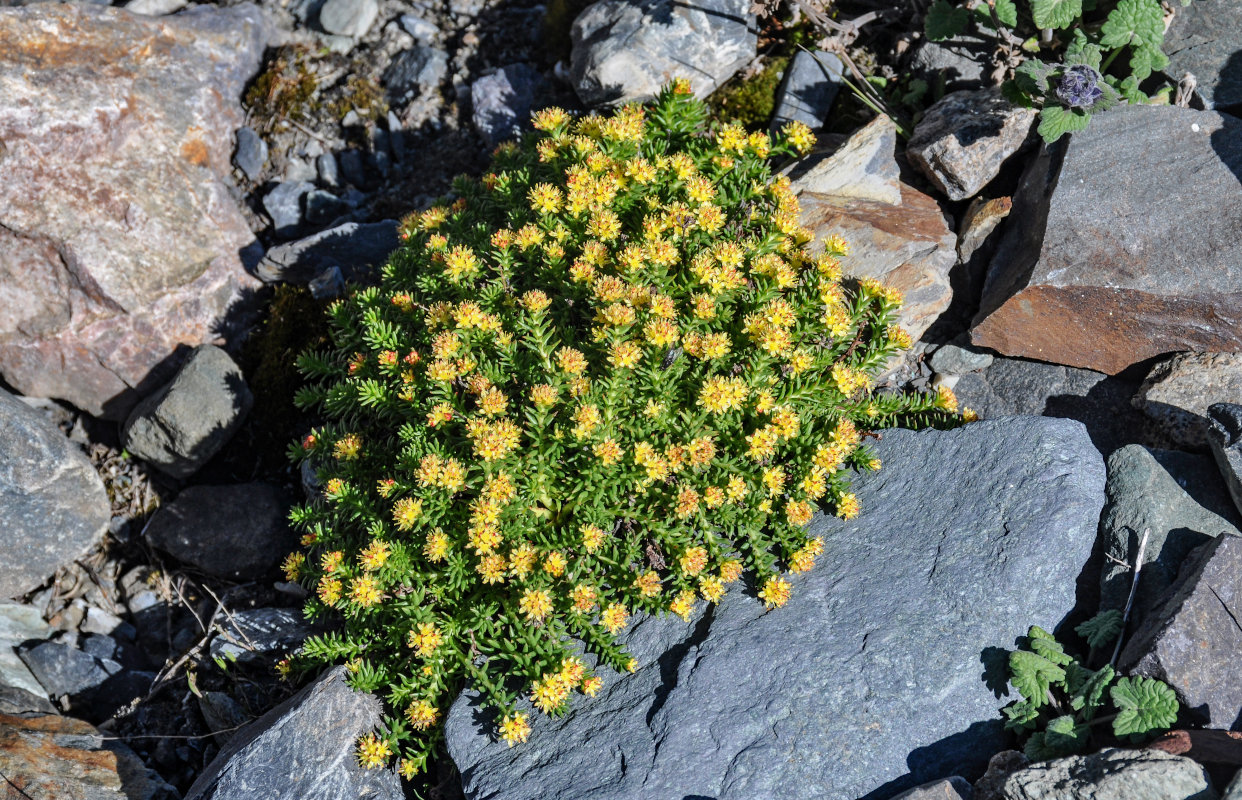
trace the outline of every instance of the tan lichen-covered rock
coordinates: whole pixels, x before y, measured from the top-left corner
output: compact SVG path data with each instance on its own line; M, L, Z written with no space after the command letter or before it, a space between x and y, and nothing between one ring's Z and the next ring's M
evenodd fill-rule
M168 379L156 369L177 347L216 339L229 309L243 289L258 284L244 272L239 254L254 239L228 188L234 131L245 121L237 98L259 65L266 36L260 15L252 5L225 9L206 7L173 17L151 19L113 8L86 5L40 4L0 9L0 294L0 375L23 394L62 398L95 415L120 419L144 391Z

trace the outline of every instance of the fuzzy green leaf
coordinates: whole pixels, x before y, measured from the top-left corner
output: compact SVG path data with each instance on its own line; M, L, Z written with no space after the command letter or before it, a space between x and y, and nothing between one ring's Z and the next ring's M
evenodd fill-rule
M1052 684L1062 682L1066 676L1062 667L1035 653L1023 650L1019 650L1010 654L1009 661L1011 675L1009 680L1024 698L1041 705L1045 702L1048 690Z
M1033 19L1038 28L1064 29L1070 27L1082 13L1082 0L1032 0L1031 6Z
M1132 74L1140 81L1167 65L1168 59L1161 50L1164 34L1163 11L1158 0L1120 0L1101 28L1100 46L1110 50L1130 47L1130 66Z
M1110 692L1111 699L1120 712L1113 722L1114 733L1119 737L1126 737L1136 742L1156 732L1168 729L1176 720L1179 708L1179 704L1173 691L1166 683L1145 677L1128 678L1120 679Z
M969 18L969 12L964 8L955 7L947 0L937 0L929 9L925 21L925 30L929 39L933 41L943 41L954 37L965 31Z
M1033 729L1040 713L1040 705L1030 700L1022 700L1011 704L1002 709L1003 714L1008 718L1004 727L1008 730L1016 732Z
M1059 755L1068 755L1082 750L1086 745L1089 738L1089 728L1084 724L1078 723L1074 716L1065 714L1050 721L1045 731L1044 744L1051 749L1058 751Z
M1089 66L1098 72L1101 68L1102 62L1102 52L1099 46L1091 42L1080 28L1076 28L1073 32L1073 39L1067 47L1063 62L1067 66L1081 64Z
M1115 641L1122 631L1123 625L1123 617L1121 612L1115 609L1111 609L1102 612L1076 627L1075 631L1086 640L1090 648L1095 649L1102 647Z
M1104 693L1115 677L1115 672L1109 664L1091 674L1080 686L1071 699L1071 705L1075 710L1080 712L1085 721L1090 721L1102 706L1104 702Z
M1037 131L1044 140L1050 144L1056 141L1066 133L1084 130L1090 122L1090 114L1078 109L1066 109L1059 106L1046 106L1041 110L1040 121Z
M1050 637L1030 637L1029 644L1032 651L1042 656L1051 662L1063 666L1072 663L1074 659L1065 653L1061 644Z
M1014 0L994 0L996 18L1002 25L1012 29L1017 25L1017 8ZM996 29L991 12L986 1L975 8L976 20L980 25L990 29Z

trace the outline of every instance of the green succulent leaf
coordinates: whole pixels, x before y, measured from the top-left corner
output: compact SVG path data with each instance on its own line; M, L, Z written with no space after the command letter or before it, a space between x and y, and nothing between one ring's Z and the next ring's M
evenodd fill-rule
M1038 28L1064 29L1069 27L1081 16L1083 9L1082 0L1032 0L1031 6L1033 19Z
M1023 650L1019 650L1010 654L1009 660L1011 676L1010 681L1023 697L1032 702L1042 706L1046 701L1046 696L1051 685L1065 681L1065 671L1062 667L1035 653Z
M955 6L946 0L937 0L929 9L925 21L925 31L929 39L933 41L943 41L954 37L964 32L969 20L969 13L967 9Z
M1086 640L1090 648L1095 649L1102 647L1115 641L1123 629L1123 616L1120 610L1111 609L1102 612L1076 627L1075 631Z
M1154 733L1168 729L1176 721L1179 705L1175 693L1166 683L1153 679L1144 677L1120 678L1110 691L1111 699L1120 712L1113 722L1114 735L1140 741Z
M1130 47L1130 66L1133 76L1140 81L1146 79L1153 71L1163 69L1168 63L1168 59L1161 50L1164 33L1163 10L1158 0L1120 0L1101 28L1100 46L1113 50Z
M1089 125L1091 115L1080 109L1068 109L1058 106L1049 106L1043 108L1040 114L1040 121L1037 131L1046 143L1050 144L1060 139L1064 134L1083 130Z

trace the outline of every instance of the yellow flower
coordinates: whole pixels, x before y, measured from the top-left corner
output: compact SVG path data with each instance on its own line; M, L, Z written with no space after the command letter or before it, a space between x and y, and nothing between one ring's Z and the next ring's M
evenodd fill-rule
M502 739L511 747L516 744L525 743L528 739L531 731L527 714L520 712L513 715L507 715L503 718L500 726Z
M524 578L532 571L538 555L537 551L528 543L524 542L510 552L509 561L511 569L518 578Z
M783 490L787 476L783 469L779 467L767 467L763 473L763 480L768 489L770 495L774 495L778 494Z
M378 569L383 566L391 554L391 549L387 543L377 539L372 541L359 555L359 560L361 565L364 570L371 571Z
M562 705L569 694L572 688L561 674L550 674L533 684L531 698L534 705L545 713L550 713Z
M334 455L337 459L345 461L354 460L358 457L361 444L360 438L354 434L348 434L336 442L334 446Z
M692 487L684 486L678 491L676 513L677 517L683 519L697 512L700 500L700 494Z
M450 422L454 415L454 409L449 403L441 402L434 406L431 411L427 414L427 426L433 428L437 428L440 424Z
M549 107L532 113L532 126L537 130L547 132L551 131L566 124L570 118L568 113L563 109L556 107Z
M544 292L537 290L532 290L525 293L520 300L521 304L528 312L535 313L542 311L548 307L551 301Z
M542 213L555 213L561 209L563 202L563 198L559 189L549 183L540 183L531 188L528 193L528 197L532 210Z
M582 683L581 691L589 697L594 697L602 687L603 683L602 677L596 675L585 679Z
M716 376L705 381L699 393L698 404L705 406L711 413L718 414L741 409L742 403L746 398L748 391L744 381L737 377L724 377Z
M725 592L725 588L724 581L718 577L706 576L700 580L700 592L704 599L711 603L718 603Z
M741 562L733 559L723 562L719 570L719 575L721 580L727 584L737 581L741 576L743 569Z
M519 603L519 609L525 614L529 621L536 622L541 622L551 613L552 607L551 594L545 590L527 589L523 594Z
M476 571L481 577L484 583L490 585L504 582L504 572L506 568L506 564L504 556L497 553L493 553L483 557L476 566Z
M681 617L684 621L688 621L696 599L696 593L692 590L682 590L669 605L669 610Z
M372 769L385 766L392 755L391 747L387 741L378 737L375 733L369 733L358 740L356 752L357 759L360 766L367 769Z
M626 626L627 622L628 612L625 606L621 603L613 602L604 611L601 616L601 624L607 629L610 634L615 634Z
M676 343L679 337L679 331L676 323L667 319L658 318L648 321L643 328L644 337L649 344L658 347L665 347Z
M851 519L855 517L860 513L861 507L857 497L852 493L844 493L837 502L837 506L836 515L844 519Z
M593 447L594 454L606 465L611 465L618 462L621 459L623 452L619 444L610 437L602 440Z
M455 283L459 282L464 278L472 278L477 276L479 272L479 262L473 251L468 246L460 245L448 251L444 256L444 261L446 266L445 275Z
M816 139L809 126L804 123L796 121L792 121L783 126L781 132L788 144L801 154L809 153L815 143Z
M656 596L660 593L662 582L657 572L649 570L635 579L634 584L643 597L652 597Z
M584 549L589 553L595 552L602 545L606 535L602 529L594 525L583 525L580 530Z
M712 509L717 508L725 502L725 494L724 490L716 486L709 486L704 490L703 497L704 503L708 509Z
M425 730L431 728L435 723L438 716L438 710L431 704L425 700L417 700L407 708L406 715L415 730Z
M377 580L372 575L364 575L352 580L350 590L350 600L365 609L381 602L383 595Z
M304 554L300 552L295 552L289 554L284 561L282 567L288 582L296 582L299 578L306 559Z
M429 535L424 545L423 551L426 558L433 563L439 563L445 559L450 548L450 542L446 534L441 529L437 529Z
M538 408L547 408L551 406L555 403L557 396L557 391L553 386L546 384L539 384L531 388L530 396L531 402Z
M587 585L579 584L573 587L569 594L572 604L572 610L576 613L586 613L591 611L595 607L597 594L595 589Z
M318 597L326 605L333 606L340 600L342 588L342 583L340 579L325 576L320 579L317 590Z
M736 475L729 478L727 486L727 494L729 501L736 503L745 498L749 491L745 480L741 477Z
M790 594L790 585L778 576L773 576L768 578L758 596L764 601L766 607L773 608L782 606L788 601Z
M626 671L630 673L634 673L638 670L639 666L637 659L631 657L625 666Z
M443 637L435 624L431 623L421 623L416 630L410 630L407 639L407 645L414 649L419 657L427 658L443 643Z
M558 551L551 551L545 558L542 568L544 572L554 577L558 577L564 574L567 562L563 554Z
M935 402L936 407L952 413L956 413L958 409L958 400L952 389L943 384L936 387L937 396Z
M566 347L562 347L557 350L556 355L557 362L560 369L570 374L575 375L581 374L586 368L587 364L584 355L579 351L573 348Z
M683 572L690 576L696 576L705 568L708 558L708 554L705 548L696 546L687 549L683 555L679 558L679 564Z
M341 551L329 551L321 554L320 561L323 570L327 573L335 572L341 568L344 558L344 553Z
M583 404L575 411L573 418L575 425L573 432L576 439L580 440L590 435L601 424L602 416L598 406L591 404Z

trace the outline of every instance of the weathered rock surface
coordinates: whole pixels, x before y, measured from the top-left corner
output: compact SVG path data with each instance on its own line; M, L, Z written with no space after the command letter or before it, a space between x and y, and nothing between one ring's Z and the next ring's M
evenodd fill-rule
M357 738L379 726L382 710L381 702L372 695L356 692L346 685L344 667L337 667L239 732L228 743L188 790L186 800L249 800L260 797L270 800L339 800L345 798L364 800L404 800L400 778L391 770L365 770L358 766L354 752Z
M1235 732L1209 729L1171 730L1146 746L1150 749L1161 750L1168 753L1187 757L1203 765L1211 778L1214 786L1227 786L1242 766L1242 732Z
M1106 749L1098 753L1036 763L1012 775L1004 785L1003 796L1005 800L1174 800L1216 800L1217 796L1203 767L1190 759L1157 751L1141 750Z
M528 64L518 63L506 66L474 82L471 87L472 117L475 128L489 145L494 145L504 140L518 137L528 120L542 82L540 74Z
M1122 670L1163 680L1173 686L1185 711L1207 727L1242 730L1242 622L1242 538L1228 534L1208 541L1189 555L1166 601L1149 615L1124 648L1118 663Z
M804 123L813 129L822 127L841 87L845 68L839 57L832 52L799 50L794 56L786 70L776 96L771 127L778 129L786 123L795 121Z
M1081 425L1068 421L1032 418L977 423L952 431L886 431L875 449L885 468L855 486L865 511L856 523L820 517L810 524L825 538L825 550L816 569L794 579L790 603L770 614L748 594L736 591L686 624L675 618L639 620L628 634L628 647L641 666L635 675L604 674L604 687L595 699L581 698L558 720L534 713L531 741L512 750L494 738L490 718L480 714L470 694L458 699L447 717L448 751L462 773L467 798L710 797L719 799L887 797L935 778L980 773L989 756L1005 745L997 712L1002 703L982 681L981 654L997 653L1032 623L1055 625L1074 604L1074 581L1091 549L1103 496L1104 466Z
M371 223L346 223L299 240L274 247L267 252L256 268L256 274L266 282L286 281L297 283L307 283L331 267L340 267L347 280L360 281L367 279L366 268L382 266L400 243L398 235L398 223L394 219Z
M1220 800L1242 800L1242 771L1240 771L1228 785Z
M1242 49L1242 6L1229 0L1198 0L1184 7L1178 7L1164 39L1163 49L1171 61L1164 71L1176 82L1188 71L1197 79L1197 93L1207 109L1221 109L1242 103Z
M225 351L212 345L201 345L191 354L173 380L137 405L121 430L122 440L128 451L171 476L184 479L198 470L230 440L242 423L253 403L253 397L245 382L240 369Z
M39 413L0 388L0 516L4 521L4 533L0 543L0 598L10 598L35 588L60 566L85 553L105 535L110 519L110 505L103 483L83 453Z
M900 182L894 157L895 131L890 120L881 116L853 136L842 150L793 179L802 209L802 223L820 238L836 234L846 239L852 249L842 268L849 275L875 278L900 290L905 299L897 319L916 341L948 306L951 299L949 274L956 261L956 238L936 200Z
M177 797L176 791L151 770L123 743L103 737L94 727L83 721L52 715L27 718L0 714L0 771L6 778L6 797L34 800L172 800Z
M908 158L952 201L971 198L1000 173L1002 165L1023 146L1037 114L1036 110L1015 106L1004 98L997 87L975 91L964 91L948 94L929 108L915 129L906 149Z
M43 640L52 635L52 630L34 607L12 603L0 603L0 682L7 686L38 696L46 700L46 691L18 656L14 649L17 645ZM1 709L0 713L12 713Z
M676 3L671 0L602 0L584 9L572 26L571 80L578 95L588 106L653 98L663 85L680 76L689 80L696 97L705 97L755 57L757 39L749 0L705 0L691 4Z
M365 35L374 23L379 13L379 5L377 0L325 0L319 12L319 24L328 33L356 38Z
M941 374L956 375L963 375L984 370L992 364L994 356L985 352L952 344L946 344L936 349L929 360L929 364L934 371Z
M170 377L160 364L179 345L215 340L243 289L257 284L244 272L238 253L254 239L228 188L234 132L245 120L236 99L260 63L266 35L259 10L249 4L226 9L203 6L173 17L144 17L104 6L52 3L0 9L0 151L4 179L0 184L0 374L23 395L61 398L96 416L121 420L139 397Z
M954 776L954 777L931 782L902 793L891 800L971 800L972 794L972 789L970 784L962 778Z
M1003 353L1116 374L1134 364L1168 352L1193 350L1231 352L1242 350L1242 271L1233 266L1242 262L1242 143L1242 119L1176 107L1128 106L1093 120L1091 127L1042 152L1027 169L1015 197L1012 218L989 271L972 341ZM1169 207L1187 224L1173 228L1151 222L1166 217ZM1185 163L1199 165L1188 173Z
M212 639L209 650L212 656L245 662L251 662L296 648L309 636L322 629L305 621L300 609L278 608L261 608L233 612L223 626L223 631Z
M1132 403L1156 422L1179 447L1203 450L1207 445L1207 407L1213 403L1242 400L1242 353L1179 353L1153 366Z
M944 80L946 91L977 90L984 86L990 70L991 51L995 48L995 41L971 34L962 34L948 41L936 42L925 39L911 60L911 71L929 81L932 86Z
M289 503L279 488L270 484L256 483L220 486L192 486L181 492L173 502L157 511L146 530L146 538L151 545L213 576L235 579L252 579L262 575L282 560L297 543L285 520Z
M1242 510L1242 405L1231 403L1217 403L1208 407L1209 426L1207 432L1208 443L1237 509Z
M1175 581L1183 562L1193 549L1224 533L1238 535L1242 523L1210 458L1206 456L1130 445L1113 453L1108 460L1107 502L1100 520L1100 535L1106 556L1101 575L1101 609L1123 609L1132 583L1132 568L1144 530L1150 530L1134 604L1134 616L1141 619Z
M441 49L424 44L413 47L398 54L384 71L382 79L387 95L394 104L404 104L418 96L433 93L448 74L448 55Z

